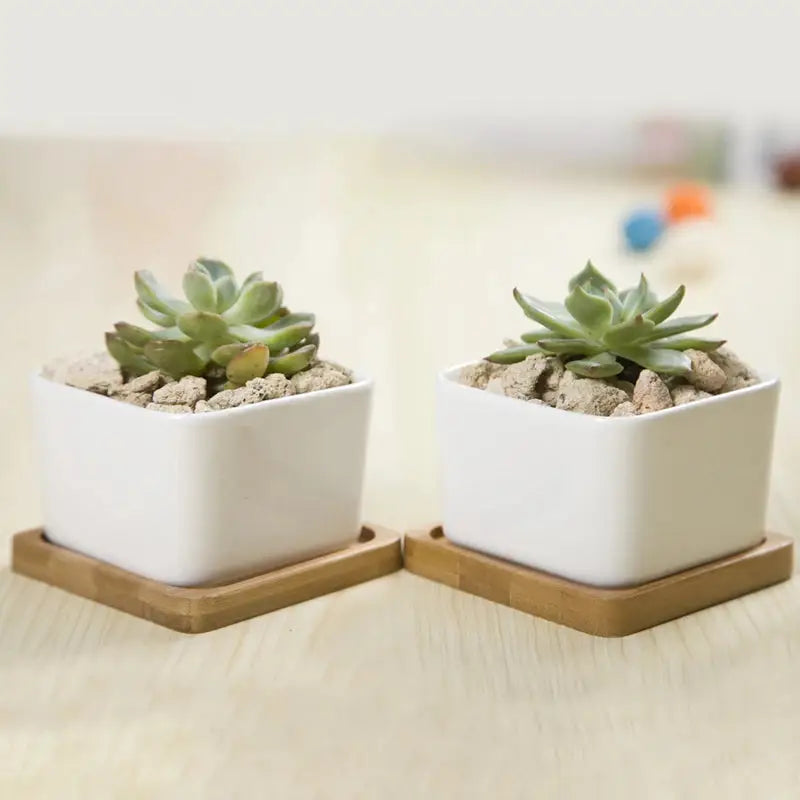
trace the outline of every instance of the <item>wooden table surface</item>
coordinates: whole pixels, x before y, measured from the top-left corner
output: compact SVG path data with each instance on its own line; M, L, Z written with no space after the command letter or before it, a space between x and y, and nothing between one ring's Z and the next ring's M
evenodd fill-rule
M402 573L205 635L183 636L0 570L0 798L531 798L798 798L800 788L800 580L788 583L625 639L599 640ZM644 266L662 293L688 280L687 311L719 310L718 332L752 363L784 377L769 516L770 528L794 535L800 524L800 403L800 200L754 191L724 191L717 197L717 222L707 230L683 230L644 260L620 254L619 217L635 203L657 201L660 187L652 182L558 179L508 165L475 164L382 141L306 141L262 145L204 146L0 142L0 239L2 247L4 374L0 404L3 427L0 539L39 522L25 374L49 356L97 347L103 331L117 319L134 317L130 271L148 265L174 283L192 255L219 255L243 271L261 268L283 282L292 305L317 311L326 355L361 368L377 378L365 506L365 517L395 528L417 527L437 518L437 494L432 379L438 368L484 354L526 324L509 295L514 284L553 299L588 256L626 283Z

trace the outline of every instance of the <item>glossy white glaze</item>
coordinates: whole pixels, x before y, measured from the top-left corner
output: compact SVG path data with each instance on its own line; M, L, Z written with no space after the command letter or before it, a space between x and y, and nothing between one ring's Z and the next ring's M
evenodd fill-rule
M445 534L455 543L589 584L608 587L639 583L753 546L763 537L779 382L775 378L735 392L641 416L616 418L595 417L528 403L458 384L456 367L439 374L437 390Z
M372 383L362 379L351 385L205 414L175 415L144 409L34 376L32 381L46 534L52 541L150 578L175 585L189 585L222 580L266 570L337 549L359 534L366 443Z

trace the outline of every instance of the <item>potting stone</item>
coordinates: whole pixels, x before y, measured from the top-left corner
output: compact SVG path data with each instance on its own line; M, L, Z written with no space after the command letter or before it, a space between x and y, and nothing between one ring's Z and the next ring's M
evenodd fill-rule
M115 394L114 396L117 400L144 408L151 404L152 400L152 394L145 392L137 392L120 392Z
M198 401L206 399L206 380L200 377L192 376L185 376L178 381L169 383L158 389L153 394L153 400L155 404L178 405L185 405L193 408Z
M701 351L689 349L685 353L690 357L692 364L691 370L686 376L686 380L697 388L711 393L720 391L725 384L727 377L725 371L710 358L709 354Z
M153 392L169 380L160 371L153 371L143 375L133 378L126 382L122 388L126 393L135 392Z
M503 371L504 367L485 360L468 365L461 370L460 377L460 381L466 385L481 389L486 389L489 381Z
M609 416L614 417L627 417L636 415L636 408L633 402L627 400L616 407Z
M600 380L583 378L560 383L556 407L563 410L576 411L597 416L608 416L620 404L628 401L628 396L624 391Z
M758 383L758 375L731 350L726 347L721 347L717 350L708 354L709 358L723 370L726 376L726 381L720 392L727 392Z
M262 378L258 378L252 379L246 383L247 388L256 392L262 400L275 399L294 395L296 392L294 385L285 375L279 373L275 373Z
M123 378L116 361L108 353L99 353L70 360L60 359L45 365L42 371L44 376L52 380L77 388L105 395L111 394L123 385Z
M499 376L506 396L524 400L530 400L537 397L537 388L539 380L547 367L547 359L542 355L533 355L518 363L508 366Z
M671 389L671 395L674 405L677 406L703 399L712 397L712 395L689 384L680 384Z
M646 413L665 409L673 406L673 401L667 386L657 373L646 369L641 371L634 388L633 397L633 403L638 413Z
M351 376L335 365L324 362L319 362L308 369L293 375L291 381L297 394L342 386L351 383Z

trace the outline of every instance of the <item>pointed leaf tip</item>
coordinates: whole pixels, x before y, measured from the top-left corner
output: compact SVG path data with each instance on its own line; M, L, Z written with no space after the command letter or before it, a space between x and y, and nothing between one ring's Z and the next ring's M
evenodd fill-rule
M646 341L653 341L698 329L706 326L710 324L717 318L718 314L708 314L689 317L672 318L660 324L646 337Z
M645 312L645 317L658 325L666 320L677 310L685 295L685 286L681 284L675 292L663 301L653 306Z
M582 337L584 334L576 324L572 324L568 319L559 316L552 304L545 303L532 296L523 294L518 289L514 289L514 298L528 317L538 322L561 337L571 338L576 337Z
M614 284L595 267L590 258L583 269L569 280L568 285L569 292L577 286L584 286L588 290L595 294L603 294L605 289L616 292L616 288Z
M175 314L171 311L168 313L164 313L148 305L137 297L136 304L143 316L151 322L162 327L172 327L175 323Z
M164 315L171 316L188 309L187 304L170 296L168 292L162 287L152 273L147 270L139 270L134 273L134 284L139 299L143 305Z
M645 310L651 297L648 283L644 273L641 273L639 282L635 288L627 290L623 304L623 310L622 317L629 320Z
M120 365L125 370L129 373L135 375L144 374L152 370L152 365L139 353L134 350L118 333L110 332L105 332L105 339L106 347L109 353Z
M220 260L203 257L198 257L189 268L195 264L200 266L208 273L212 280L216 282L226 277L234 278L233 270L224 262Z
M281 305L282 297L282 289L278 283L259 280L254 280L243 287L238 297L231 307L224 312L223 316L226 321L235 324L248 324L253 325L272 316Z
M525 344L506 348L495 352L486 357L485 360L499 364L510 364L519 363L529 356L543 351L535 344Z
M613 314L613 306L607 298L586 291L579 283L572 290L565 301L565 306L570 313L583 327L592 332L601 332L611 325Z
M618 351L621 356L628 359L645 368L661 374L674 375L685 375L691 370L691 361L687 355L681 351L668 349L659 349L652 346L638 345L619 349Z
M153 337L150 332L138 326L123 322L119 322L114 324L115 329L119 335L127 344L140 349L144 347Z
M183 285L184 293L195 310L207 312L215 312L217 307L217 295L216 288L207 270L194 263L185 273L183 279Z
M316 346L311 345L307 345L284 355L270 359L267 369L268 373L279 372L288 376L292 375L303 370L308 367L316 355L317 350Z
M235 280L232 276L223 276L215 281L215 286L217 294L216 312L221 314L229 308L235 301L238 295L238 290Z

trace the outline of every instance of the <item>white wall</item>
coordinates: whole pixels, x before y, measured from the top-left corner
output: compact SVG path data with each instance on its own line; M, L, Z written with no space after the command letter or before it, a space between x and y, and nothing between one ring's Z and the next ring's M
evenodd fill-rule
M216 135L298 127L361 129L416 127L431 120L528 119L549 115L616 116L647 112L680 111L734 116L743 123L763 117L796 117L797 36L800 7L796 0L661 0L562 0L495 1L489 0L266 0L259 2L192 0L0 0L0 130L8 132Z

